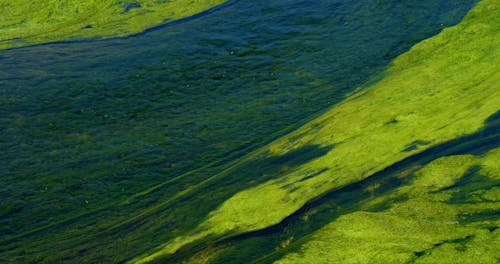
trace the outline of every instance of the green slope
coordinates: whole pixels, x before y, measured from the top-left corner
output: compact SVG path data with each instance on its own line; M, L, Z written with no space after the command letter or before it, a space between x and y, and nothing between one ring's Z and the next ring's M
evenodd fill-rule
M173 1L157 0L128 0L124 1L112 0L93 0L87 1L65 0L18 0L14 1L0 1L0 49L17 47L50 42L102 37L123 36L141 32L146 29L169 20L174 20L190 16L225 2L225 0L177 0Z
M437 36L419 43L408 52L395 60L382 79L367 89L353 95L321 116L294 132L244 158L220 175L243 174L250 167L244 166L260 155L279 156L312 146L331 148L327 153L291 169L281 168L279 177L238 193L226 201L195 229L134 260L139 263L151 261L161 256L174 253L184 246L208 237L219 238L260 229L276 224L300 208L307 202L327 192L366 178L401 160L452 139L475 132L484 126L485 120L500 109L500 29L500 7L498 1L484 0L475 7L459 25L444 30ZM499 152L492 152L492 156L497 157ZM452 219L454 215L448 214L447 218ZM403 211L399 217L407 216Z
M235 194L295 170L297 166L323 155L335 146L308 145L278 156L264 150L235 163L231 163L255 148L306 123L305 118L319 109L339 102L346 92L382 67L418 39L436 34L443 25L455 25L476 1L448 4L443 1L425 1L416 6L410 2L343 2L340 6L330 1L306 1L250 2L242 1L222 12L132 38L38 46L2 52L2 88L6 95L2 120L5 125L2 174L5 183L1 191L5 198L0 205L2 216L0 250L0 261L55 263L60 262L123 262L195 228L209 213ZM252 28L282 23L287 27L279 27L285 34L259 32L257 40ZM319 20L303 20L303 16L323 10ZM270 5L275 8L262 22L261 10L269 10ZM296 50L308 50L296 59ZM182 251L197 252L184 246ZM248 23L249 18L260 23ZM356 48L361 51L352 57ZM310 178L322 170L306 176ZM393 14L386 22L387 13Z
M365 206L369 208L388 201L392 203L389 209L381 211L359 211L342 216L313 234L298 252L289 254L277 263L330 263L334 261L345 263L496 263L500 258L498 250L500 246L500 232L497 228L500 223L500 219L494 217L500 210L500 148L496 148L483 156L467 155L450 156L437 159L415 173L415 177L409 185L401 187L386 195L370 199ZM406 198L399 202L402 197Z

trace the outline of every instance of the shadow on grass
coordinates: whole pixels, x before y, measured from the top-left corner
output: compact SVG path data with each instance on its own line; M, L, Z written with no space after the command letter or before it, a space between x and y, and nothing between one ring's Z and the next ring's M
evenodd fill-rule
M243 234L216 241L207 239L203 242L190 245L180 250L176 254L159 259L157 263L177 263L192 257L194 252L200 252L216 249L224 249L209 263L271 263L293 250L298 250L305 240L307 235L313 233L340 216L361 210L370 211L382 211L388 209L393 203L408 199L404 195L388 201L366 208L365 202L373 198L389 194L399 187L409 184L414 179L413 175L418 169L432 161L444 156L468 154L481 155L500 146L500 111L489 117L484 128L476 133L458 138L431 148L407 158L366 179L332 191L310 202L278 224L258 231ZM455 185L448 187L457 189L449 203L467 203L471 192L488 189L500 185L498 181L488 179L488 181L478 174L480 167L473 166ZM471 222L497 217L499 212L489 210L473 215L463 216L463 221Z

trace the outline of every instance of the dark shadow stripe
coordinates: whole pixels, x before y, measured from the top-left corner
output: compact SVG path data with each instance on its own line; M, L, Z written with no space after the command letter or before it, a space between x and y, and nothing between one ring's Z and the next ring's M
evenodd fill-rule
M217 238L213 237L189 244L172 255L160 258L154 263L178 263L207 248L228 247L253 240L259 238L263 239L262 243L270 243L258 249L262 258L255 260L255 250L246 258L242 257L241 261L248 263L270 263L278 259L291 249L298 249L302 243L296 243L286 250L275 251L285 234L293 234L294 238L298 240L318 230L342 215L361 210L364 201L372 197L386 194L410 182L413 176L395 177L402 174L412 174L422 167L434 160L444 156L470 154L480 155L500 146L500 111L490 117L486 122L486 127L473 134L464 136L444 143L404 159L365 179L328 192L308 202L301 208L277 224L260 230L236 235L232 234ZM327 212L323 215L316 213L309 222L314 223L311 229L303 230L304 221L300 220L310 212L322 210ZM373 208L362 208L369 211L378 211L387 209L390 204L380 204ZM231 254L232 258L236 255L241 257L244 246L234 249L239 254ZM339 209L332 210L332 204L337 204L343 207ZM371 192L368 188L377 184L381 185ZM212 263L224 263L227 259L216 260ZM293 233L294 225L299 232ZM407 197L400 197L396 200L403 200ZM391 204L397 201L391 200ZM489 211L486 215L490 216Z

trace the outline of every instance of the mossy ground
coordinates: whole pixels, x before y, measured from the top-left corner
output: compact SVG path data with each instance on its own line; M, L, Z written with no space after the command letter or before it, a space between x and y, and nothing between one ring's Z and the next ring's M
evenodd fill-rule
M278 223L301 207L308 201L328 191L363 179L407 157L444 142L479 130L490 116L499 111L500 99L500 74L497 70L500 66L500 6L494 1L486 0L479 3L459 25L444 30L437 36L419 43L408 52L396 59L384 78L365 90L354 94L349 98L320 117L287 136L283 137L261 150L278 156L308 145L331 146L332 150L322 156L283 173L280 177L238 193L226 201L216 210L196 229L167 243L151 255L138 260L138 262L149 261L161 255L174 253L181 247L207 236L224 236L228 234L247 232L264 228ZM441 216L429 214L422 217L442 218L451 226L455 215L441 204L427 204L423 201L414 200L414 206L430 207L430 212L443 211ZM398 221L407 214L402 204L400 215L386 216ZM417 222L393 227L401 229L413 227L421 222ZM426 142L411 150L407 149L417 142ZM452 229L442 229L443 235L450 233ZM364 219L365 228L369 227L370 220ZM306 177L319 171L314 177ZM429 232L438 226L430 226Z
M1 1L0 6L1 13L0 20L0 49L17 47L50 42L74 40L90 38L98 38L128 35L141 32L149 28L163 23L168 20L175 20L193 15L225 2L225 0L177 0L173 1L157 0L129 0L125 1L109 0L96 0L84 1L68 0L64 1L56 0L18 0L16 1Z
M411 51L385 74L371 82L366 93L356 93L323 116L271 145L245 156L249 151L290 130L324 107L339 102L345 93L385 66L393 57L423 38L435 34L443 27L439 22L455 24L475 1L434 1L365 1L341 4L331 1L242 1L220 16L209 17L139 37L95 42L52 45L3 51L0 69L2 96L1 121L7 128L1 142L7 151L0 154L5 163L0 169L4 173L2 189L2 216L1 261L26 262L123 262L146 251L145 257L160 249L159 244L189 253L190 260L213 259L228 252L224 246L202 248L205 244L277 223L316 196L353 184L394 163L453 138L478 130L487 116L498 109L497 75L493 71L498 65L498 53L493 44L499 39L492 33L499 20L490 17L468 20L468 25L484 24L487 28L458 38L464 25L445 34L450 46L439 49L429 44L419 51ZM276 248L289 249L301 244L293 242L296 235L285 232ZM474 60L453 67L459 53ZM489 217L492 213L486 210L466 220ZM379 184L375 182L365 189L376 196ZM250 247L243 250L256 259L259 251ZM459 202L465 197L459 192L450 201ZM128 14L141 9L130 3ZM345 198L347 208L357 201Z
M443 157L432 162L416 172L412 182L395 190L389 194L373 198L366 203L377 204L382 200L391 202L390 208L379 212L360 211L344 215L335 220L309 237L299 252L289 254L276 263L330 263L334 262L351 263L496 263L500 257L498 251L500 240L498 228L500 220L493 216L467 221L467 217L476 215L487 210L499 212L500 208L498 189L500 185L500 148L496 148L483 156L465 155ZM468 180L463 184L459 182L470 175L482 178L483 187L471 192L475 182ZM467 199L457 203L450 202L454 196L463 191L467 192ZM394 197L406 196L406 201L396 202Z

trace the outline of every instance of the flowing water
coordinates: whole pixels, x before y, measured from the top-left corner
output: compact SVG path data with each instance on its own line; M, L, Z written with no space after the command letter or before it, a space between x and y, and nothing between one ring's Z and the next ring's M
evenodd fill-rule
M62 260L111 261L116 262L128 260L160 244L195 225L222 202L236 192L269 179L277 164L295 166L328 150L313 147L288 156L255 161L246 172L257 176L255 181L242 180L245 175L222 178L169 205L163 202L222 170L234 160L294 129L343 99L349 93L379 79L390 61L416 43L440 32L443 28L458 23L477 1L348 1L344 0L326 1L245 1L230 2L200 15L167 24L135 36L117 39L57 43L0 51L0 260L52 262ZM147 193L139 193L163 183Z

